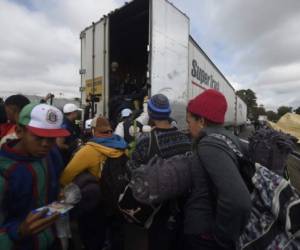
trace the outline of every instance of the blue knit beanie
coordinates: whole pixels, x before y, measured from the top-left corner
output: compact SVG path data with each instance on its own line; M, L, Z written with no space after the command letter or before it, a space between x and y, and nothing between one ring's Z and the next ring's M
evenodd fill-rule
M168 98L165 95L161 94L157 94L153 96L152 96L150 100L148 102L148 113L150 118L154 120L167 120L169 117L171 113L171 110Z

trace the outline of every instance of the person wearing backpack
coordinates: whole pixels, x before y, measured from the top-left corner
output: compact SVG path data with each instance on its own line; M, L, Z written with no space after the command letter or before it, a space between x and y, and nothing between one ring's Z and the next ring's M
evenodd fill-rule
M121 119L122 119L118 124L114 132L116 134L125 139L126 142L129 143L133 140L133 136L130 134L129 129L133 122L134 118L132 114L132 110L128 108L126 108L121 111Z
M135 149L132 154L129 164L131 170L138 168L143 164L147 163L150 159L156 155L158 155L163 158L168 158L175 155L181 155L191 150L191 145L189 137L171 124L170 119L171 109L168 98L162 94L153 95L148 102L148 113L151 121L154 125L151 132L142 134L138 140ZM156 250L161 250L175 249L176 245L176 239L178 231L179 221L174 221L173 213L175 209L173 206L178 202L170 202L166 201L155 215L150 228L146 229L133 224L128 223L125 232L125 249L139 250L143 249Z
M184 250L234 249L237 240L247 222L251 208L251 201L249 192L239 172L237 159L234 153L225 142L208 135L213 134L219 134L224 135L232 140L242 151L238 138L224 128L224 121L227 108L227 102L223 94L213 89L210 89L197 96L188 103L187 112L187 122L190 133L194 140L193 147L192 174L193 180L191 191L185 204L184 213Z
M127 143L120 136L113 134L111 126L108 120L104 117L100 116L93 119L91 126L92 128L93 137L81 148L77 151L64 170L60 178L60 181L63 186L73 182L82 188L81 191L83 197L90 197L90 199L84 199L84 204L80 204L79 208L81 207L84 211L78 211L80 215L78 219L79 229L81 233L82 240L87 250L101 249L104 243L107 226L107 216L100 197L98 190L101 186L102 178L103 177L106 163L111 159L118 159L123 157L127 159L125 155L125 151L127 147ZM99 186L95 185L95 179L99 181ZM89 202L93 204L85 204ZM103 189L99 191L102 193Z

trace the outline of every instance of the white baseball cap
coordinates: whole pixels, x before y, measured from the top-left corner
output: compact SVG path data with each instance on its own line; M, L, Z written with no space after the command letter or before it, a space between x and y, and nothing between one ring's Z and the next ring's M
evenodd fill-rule
M130 116L132 113L131 109L125 108L127 109L123 109L121 112L121 116L124 118Z
M26 127L29 131L38 136L43 137L60 137L69 136L70 134L67 129L62 128L63 119L63 115L61 111L55 107L47 104L40 104L32 103L25 106L20 113L18 123Z
M76 111L80 111L81 109L76 106L76 105L72 103L68 103L64 105L63 109L63 113L70 113Z

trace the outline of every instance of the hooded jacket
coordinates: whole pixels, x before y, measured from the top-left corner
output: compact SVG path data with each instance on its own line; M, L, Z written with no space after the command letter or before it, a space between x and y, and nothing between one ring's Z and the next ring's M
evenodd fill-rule
M36 158L24 155L13 148L17 141L15 140L3 145L0 152L0 248L4 250L16 249L25 250L42 250L51 249L55 236L52 226L35 236L24 239L19 239L18 230L20 225L31 211L57 200L59 188L59 176L63 168L63 162L58 150L55 146L45 158Z
M64 186L68 184L73 181L76 176L85 171L90 172L94 177L100 178L101 176L102 168L106 159L108 158L117 158L124 154L127 147L127 144L124 139L117 135L113 135L112 137L104 138L94 137L89 141L77 152L75 154L63 172L60 179L60 183Z
M191 163L192 179L192 188L185 205L185 210L184 233L194 235L209 235L215 238L219 244L227 248L231 249L231 247L238 238L248 219L251 208L251 201L249 192L238 170L238 163L235 155L225 142L209 136L204 136L212 133L221 134L230 138L238 147L244 153L246 153L244 147L234 135L220 126L207 127L203 131L203 135L196 140L193 146L193 150L194 156Z

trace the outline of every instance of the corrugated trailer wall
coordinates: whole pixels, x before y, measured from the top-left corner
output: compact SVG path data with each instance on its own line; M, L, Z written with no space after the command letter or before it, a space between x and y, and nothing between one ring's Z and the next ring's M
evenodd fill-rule
M103 114L105 110L104 109L104 102L107 90L104 85L106 76L105 71L105 61L106 33L106 19L102 19L102 20L85 29L80 35L81 41L81 82L82 100L84 105L85 103L86 97L90 94L97 96L101 101L96 103L96 110L98 114Z
M151 68L150 66L151 95L159 93L165 94L170 100L172 108L172 116L178 123L179 127L184 128L186 125L186 106L188 94L188 73L189 27L189 18L168 1L161 1L153 0L151 7Z

